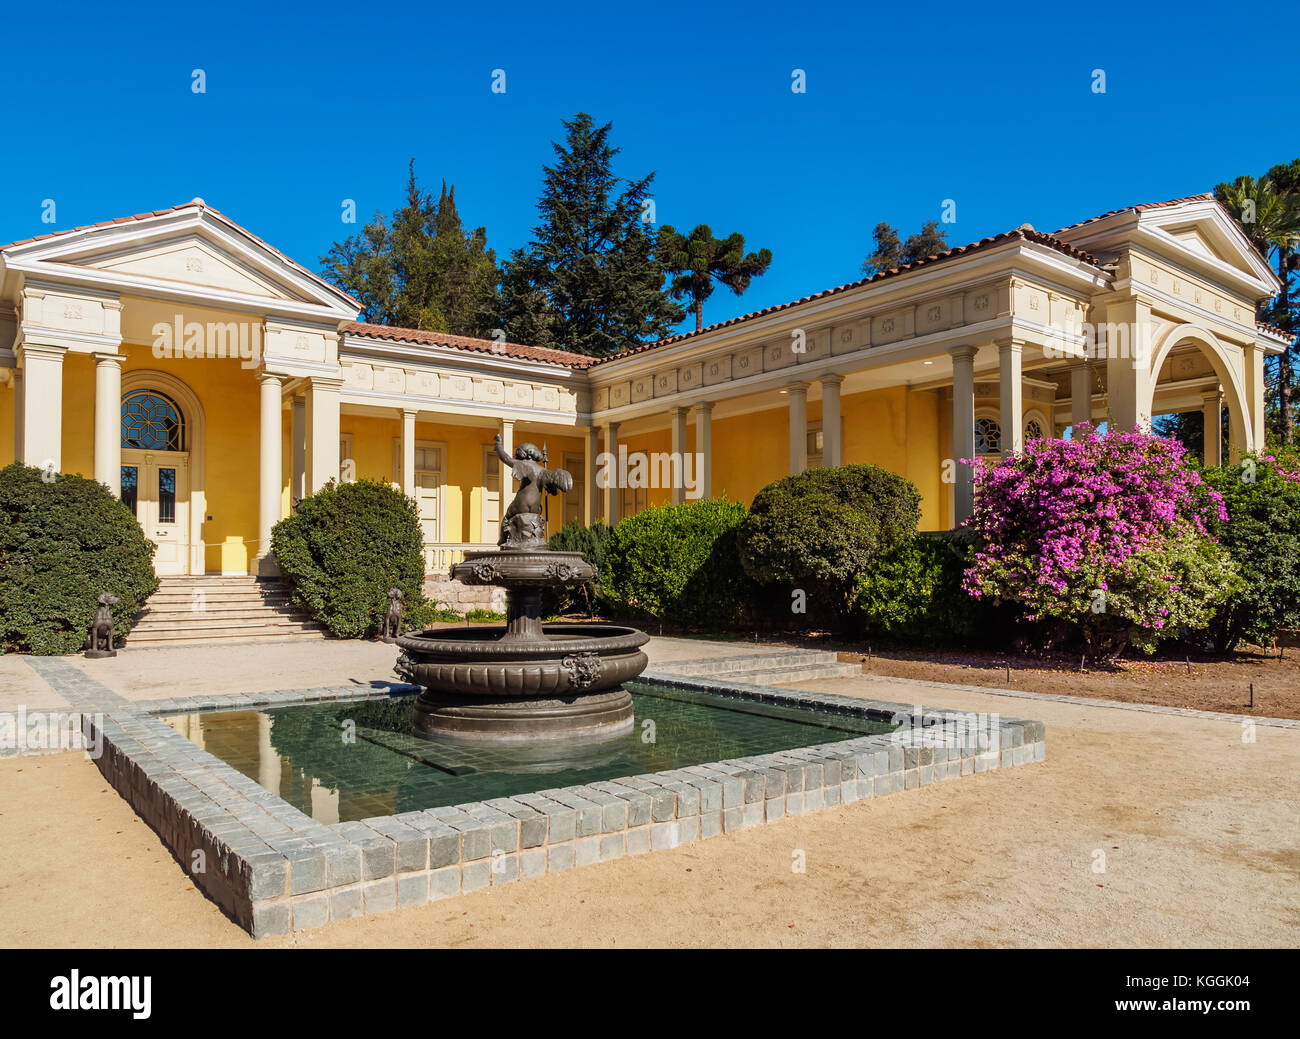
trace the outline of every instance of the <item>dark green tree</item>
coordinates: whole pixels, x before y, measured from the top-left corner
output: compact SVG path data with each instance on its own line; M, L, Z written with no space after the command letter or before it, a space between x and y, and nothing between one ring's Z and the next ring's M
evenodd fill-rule
M1291 345L1285 353L1269 359L1268 381L1271 388L1270 427L1286 445L1295 442L1297 335L1300 330L1300 288L1295 282L1300 266L1300 161L1299 157L1288 164L1275 165L1264 177L1239 176L1233 182L1216 185L1215 195L1262 255L1273 263L1282 287L1278 295L1259 305L1257 317L1282 329L1290 335Z
M873 232L875 250L863 261L862 271L867 277L917 261L948 248L945 234L940 230L937 222L932 220L925 223L919 232L908 237L905 243L901 241L896 230L886 222L878 223Z
M684 314L666 293L664 272L655 253L655 240L642 216L654 173L626 183L613 173L613 160L620 150L609 143L611 123L597 127L589 114L581 113L564 122L566 142L553 144L557 162L543 168L543 188L538 204L540 221L528 246L514 251L503 267L502 304L506 333L511 340L601 356L645 340L663 338Z
M766 273L773 256L767 248L745 254L745 237L736 231L724 239L715 238L709 226L700 224L687 236L677 231L670 225L665 225L659 230L657 250L663 267L671 278L669 293L675 300L689 300L689 309L695 313L697 333L703 328L702 313L703 303L713 294L715 282L726 286L738 297L746 291L753 277Z
M387 219L378 212L361 232L335 244L320 261L322 275L355 297L363 306L362 319L374 323L471 336L486 336L496 324L498 270L494 252L486 247L486 230L480 227L466 233L456 206L454 188L443 182L438 199L419 188L411 159L405 204Z

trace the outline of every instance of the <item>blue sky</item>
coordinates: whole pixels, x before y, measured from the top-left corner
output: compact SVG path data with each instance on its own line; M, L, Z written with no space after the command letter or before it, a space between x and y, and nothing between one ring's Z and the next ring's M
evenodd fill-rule
M1048 231L1118 206L1209 191L1217 181L1300 156L1300 78L1295 75L1296 14L1269 29L1218 4L1092 6L1029 4L974 5L741 3L721 4L393 4L187 5L19 5L5 14L9 46L0 74L8 115L0 161L0 242L172 205L197 195L313 270L331 243L358 229L340 221L342 199L355 199L362 220L399 202L410 156L427 186L453 181L465 222L484 225L500 258L530 237L543 164L565 118L582 109L613 125L621 175L655 172L657 219L685 228L707 221L717 234L738 230L775 254L771 270L740 299L720 288L705 307L706 324L855 279L878 220L912 233L952 198L958 220L947 227L950 245L962 244L1024 223ZM40 222L44 199L55 199L57 224ZM807 93L791 91L793 69L805 70ZM1106 94L1092 92L1092 70L1105 70ZM195 68L206 72L207 93L190 90ZM506 73L506 93L490 91L494 68Z

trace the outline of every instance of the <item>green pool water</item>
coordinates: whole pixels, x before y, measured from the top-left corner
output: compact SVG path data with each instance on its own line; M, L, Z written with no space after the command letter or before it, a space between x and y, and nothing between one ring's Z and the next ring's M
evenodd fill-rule
M627 735L594 743L573 745L507 746L448 740L426 740L410 735L414 697L333 702L254 710L185 714L164 719L194 742L309 815L327 824L520 794L808 746L894 730L893 724L638 683L627 685L634 700L635 726Z

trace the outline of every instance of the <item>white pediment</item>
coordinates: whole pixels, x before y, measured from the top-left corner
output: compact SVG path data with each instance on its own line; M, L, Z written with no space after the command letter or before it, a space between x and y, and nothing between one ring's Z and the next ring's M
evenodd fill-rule
M272 311L351 320L361 308L344 293L198 200L185 206L102 225L91 226L8 247L4 254L5 267L41 280L67 280L101 290L139 296L176 296L216 307L257 308L264 304Z
M1143 214L1141 225L1167 236L1184 249L1206 260L1224 264L1249 277L1260 277L1268 267L1229 216L1216 203L1202 203L1187 213L1178 213L1179 207L1171 207L1169 212L1156 210Z
M260 274L245 263L197 235L189 235L184 238L126 252L88 258L77 264L101 270L190 285L276 299L293 299L298 297L276 281Z

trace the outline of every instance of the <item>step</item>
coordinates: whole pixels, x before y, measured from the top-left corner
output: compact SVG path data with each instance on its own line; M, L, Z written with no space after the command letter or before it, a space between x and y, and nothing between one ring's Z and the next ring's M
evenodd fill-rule
M807 650L785 650L694 660L666 662L657 669L682 674L729 674L769 667L834 663L838 662L837 654L829 651Z
M762 685L780 685L825 679L852 677L861 673L860 666L851 664L831 663L792 665L729 673L722 677L745 684Z
M208 610L201 613L187 613L179 615L160 614L147 611L138 617L132 630L136 632L164 629L179 630L200 625L291 622L296 623L310 623L309 618L293 611L236 610L225 611Z
M218 632L202 633L179 633L167 638L157 637L135 640L133 631L126 643L126 648L167 648L183 646L197 646L227 643L258 642L291 642L305 640L322 640L328 637L325 631L307 630L288 633L281 629L267 630L250 629L242 632L227 634Z
M160 638L184 637L188 635L231 635L242 632L255 631L277 631L289 634L300 632L315 632L326 630L319 623L294 621L284 622L256 620L203 622L184 626L138 627L131 630L127 639L143 641Z
M305 628L317 629L321 627L318 622L296 617L274 615L261 617L223 619L203 617L187 621L183 624L160 624L138 625L131 630L132 637L147 633L166 632L177 632L201 630L223 630L227 631L254 628L279 628L293 630Z

